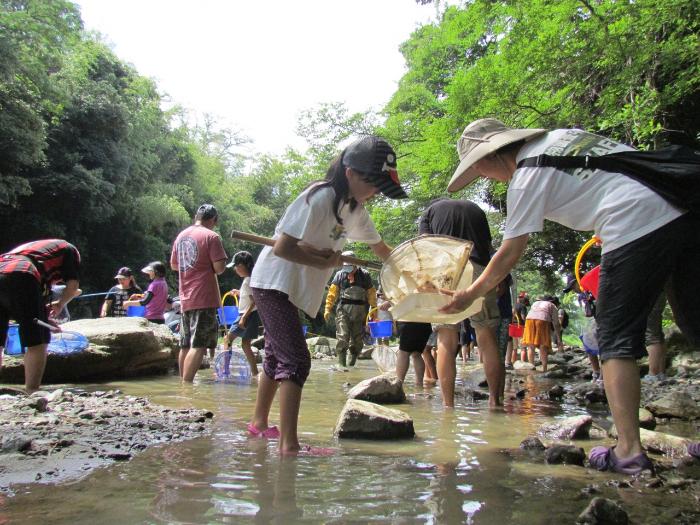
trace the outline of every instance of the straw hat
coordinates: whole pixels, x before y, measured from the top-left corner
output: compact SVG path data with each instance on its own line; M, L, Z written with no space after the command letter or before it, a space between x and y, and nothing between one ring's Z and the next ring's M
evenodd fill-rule
M521 140L529 141L547 132L547 129L513 129L508 127L499 120L491 118L485 118L473 122L466 127L458 142L457 147L460 163L450 181L447 189L451 192L455 192L472 182L479 177L479 173L472 167L474 163L505 146Z

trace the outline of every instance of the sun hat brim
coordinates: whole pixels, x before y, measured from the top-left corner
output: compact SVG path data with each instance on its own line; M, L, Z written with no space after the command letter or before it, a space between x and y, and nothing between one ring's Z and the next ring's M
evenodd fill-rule
M471 183L479 177L479 173L473 168L473 164L485 157L495 152L499 149L512 143L522 140L531 140L549 131L545 129L510 129L495 135L488 140L479 144L461 160L450 181L447 188L448 192L454 192L459 190Z

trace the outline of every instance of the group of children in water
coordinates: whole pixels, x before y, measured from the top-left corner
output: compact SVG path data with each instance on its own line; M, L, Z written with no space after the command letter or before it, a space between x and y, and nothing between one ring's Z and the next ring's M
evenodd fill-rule
M164 324L164 312L168 307L169 301L167 281L165 281L166 271L165 265L159 261L153 261L140 270L149 277L150 282L145 293L139 287L130 268L125 266L119 269L114 278L119 282L107 292L106 297L101 309L101 317L113 316L120 317L128 315L128 307L144 307L143 317L156 324Z

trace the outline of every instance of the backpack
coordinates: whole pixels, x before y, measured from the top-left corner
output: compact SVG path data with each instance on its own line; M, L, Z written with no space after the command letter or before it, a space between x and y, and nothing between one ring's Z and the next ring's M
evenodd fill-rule
M609 172L621 173L648 187L674 206L696 213L700 212L700 153L688 147L676 145L653 151L627 151L598 156L559 156L541 155L524 159L517 164L517 168L528 167L554 167L559 169L576 168L598 169Z

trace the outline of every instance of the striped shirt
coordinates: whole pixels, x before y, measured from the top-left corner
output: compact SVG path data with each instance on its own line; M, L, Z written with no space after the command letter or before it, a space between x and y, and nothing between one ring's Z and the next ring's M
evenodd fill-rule
M0 274L5 274L18 272L31 274L48 291L53 283L75 279L79 279L80 254L74 246L66 241L58 239L46 239L27 243L17 247L7 253L0 255Z

